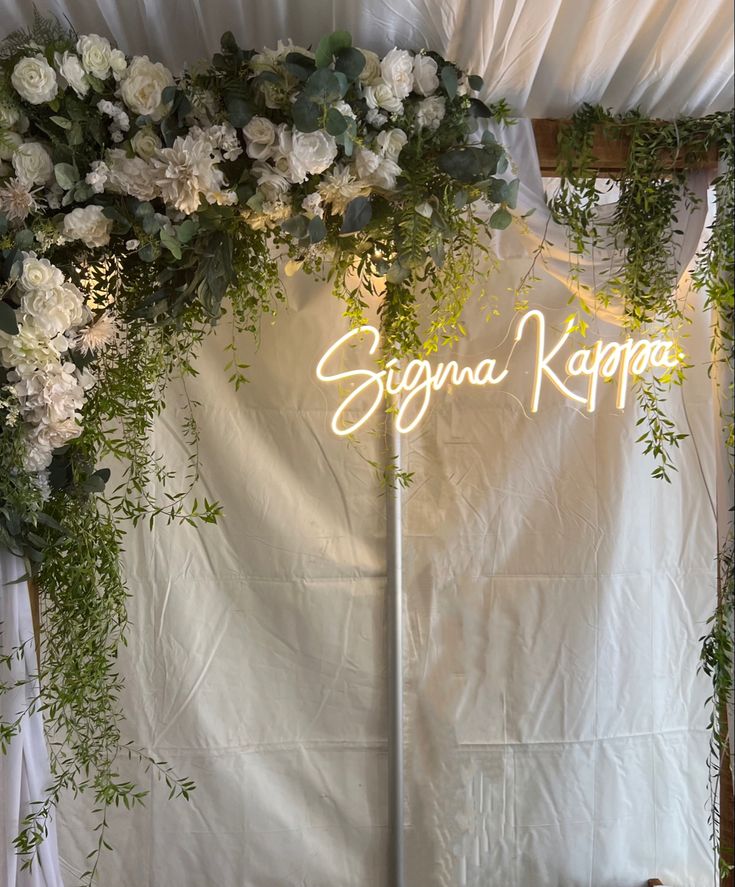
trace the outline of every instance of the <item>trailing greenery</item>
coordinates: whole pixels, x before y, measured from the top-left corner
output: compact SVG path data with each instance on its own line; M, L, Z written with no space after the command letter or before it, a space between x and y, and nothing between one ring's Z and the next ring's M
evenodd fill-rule
M693 286L705 294L705 309L711 311L711 371L719 385L724 442L729 456L730 484L733 478L733 369L735 365L733 315L735 160L732 113L720 113L699 119L680 119L670 122L646 119L638 111L616 116L600 107L584 105L560 131L560 188L548 203L556 220L565 226L571 243L571 279L579 289L580 299L622 309L622 320L630 329L652 326L678 336L686 323L685 306L676 299L682 238L680 217L697 203L687 183L688 171L702 166L707 156L716 151L720 168L712 183L715 197L715 213L704 248L696 258L692 275ZM733 518L726 539L718 553L718 603L702 641L701 666L712 682L713 692L707 702L710 712L711 750L709 754L712 839L723 878L733 867L733 848L720 846L719 769L729 745L727 709L733 702L733 615L735 611L733 572ZM686 365L681 365L672 375L636 381L642 433L639 440L656 461L653 475L668 480L675 467L673 452L685 436L664 413L668 386L682 383ZM595 169L595 135L629 141L626 168L604 183ZM612 247L612 262L606 266L595 265L595 285L583 282L581 258ZM601 212L601 197L612 185L620 190L613 214Z

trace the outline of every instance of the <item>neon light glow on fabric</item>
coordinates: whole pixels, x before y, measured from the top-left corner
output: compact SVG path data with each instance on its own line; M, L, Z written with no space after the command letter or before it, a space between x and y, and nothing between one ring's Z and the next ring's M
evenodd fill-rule
M355 432L366 423L379 407L385 395L400 396L400 405L395 417L396 428L401 433L408 433L416 428L428 410L432 394L447 386L471 385L481 387L499 385L511 372L507 365L500 369L495 359L485 358L473 366L460 366L456 360L432 364L426 359L412 359L404 366L395 358L388 361L385 367L330 371L326 369L332 358L346 346L365 335L369 342L368 355L375 355L380 345L380 333L374 326L363 326L349 331L330 346L321 358L316 369L317 378L323 382L352 382L355 386L343 399L332 417L331 427L336 435L345 436ZM573 333L571 320L557 341L547 345L546 320L542 312L536 309L523 313L517 322L514 340L520 342L527 327L536 322L536 349L530 407L532 413L538 411L544 381L548 380L563 397L585 406L588 413L596 409L599 380L617 381L616 407L622 410L626 404L629 378L654 369L672 370L683 359L674 342L667 339L629 338L622 342L605 342L598 340L590 346L573 351L564 363L558 356ZM363 394L372 395L372 400L353 422L344 416ZM574 392L559 375L562 369L566 379L587 378L587 394Z

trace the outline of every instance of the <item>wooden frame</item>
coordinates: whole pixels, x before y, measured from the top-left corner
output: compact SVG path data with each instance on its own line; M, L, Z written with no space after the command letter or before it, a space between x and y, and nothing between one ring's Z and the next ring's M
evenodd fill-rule
M533 128L542 176L555 177L560 153L558 149L560 131L567 121L542 118L532 120ZM607 139L601 126L595 126L593 150L596 160L595 167L602 176L618 173L624 170L631 141L627 138L617 139ZM718 158L716 149L710 149L701 163L700 168L713 170L717 168ZM684 169L683 158L671 157L669 163L672 169Z

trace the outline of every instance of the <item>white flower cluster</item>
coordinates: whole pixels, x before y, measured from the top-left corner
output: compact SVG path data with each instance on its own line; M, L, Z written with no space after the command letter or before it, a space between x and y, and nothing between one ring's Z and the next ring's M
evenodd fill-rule
M0 331L0 362L7 371L8 381L17 401L17 415L25 427L27 449L24 467L28 472L43 472L50 464L53 451L81 434L80 415L87 392L95 383L94 375L85 370L80 370L68 357L69 350L78 344L81 328L91 317L78 288L65 279L61 271L47 260L30 253L23 253L22 268L16 284L21 306L16 311L19 331L14 336ZM95 347L103 347L102 337L97 335Z
M152 128L140 129L130 142L136 156L131 156L123 149L109 149L104 161L96 161L86 177L86 182L97 194L104 191L129 195L146 202L159 196L168 206L188 215L194 213L200 206L203 198L208 204L231 205L237 201L237 195L226 187L225 177L217 165L224 159L233 160L242 152L235 131L228 123L206 128L192 127L185 136L178 136L171 147L164 148ZM69 238L76 236L90 246L102 244L92 242L81 232L68 230L70 217L79 212L78 208L64 218L64 234ZM101 242L106 243L109 239L109 227Z

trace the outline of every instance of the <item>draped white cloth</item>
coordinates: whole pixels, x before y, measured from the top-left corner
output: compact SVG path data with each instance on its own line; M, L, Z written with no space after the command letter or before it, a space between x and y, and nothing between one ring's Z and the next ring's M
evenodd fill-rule
M36 862L28 869L23 870L18 857L13 851L12 841L19 833L23 818L30 812L32 803L43 799L50 778L42 717L38 712L25 715L21 732L11 740L7 753L0 756L0 841L6 850L0 863L0 883L5 887L63 887L58 858L55 821L50 822L49 833L39 852ZM22 657L14 660L9 670L3 669L0 678L4 683L20 682L20 686L0 696L0 720L10 724L26 709L37 692L37 681L26 682L36 674L36 657L27 583L16 581L25 574L25 566L22 560L5 551L0 551L0 653L6 655L30 640Z
M651 461L641 455L634 409L619 415L607 392L592 418L550 396L532 419L526 413L532 352L518 348L516 382L503 394L455 391L437 402L407 450L415 482L406 495L408 884L424 887L627 887L655 874L683 887L714 883L706 814L706 683L696 675L698 641L714 602L715 450L707 361L707 320L697 304L687 350L695 364L685 388L670 397L671 413L692 436L684 442L672 486L650 480ZM201 401L203 477L197 492L222 501L227 515L219 529L164 528L132 534L127 559L133 628L123 659L131 736L199 783L190 803L166 801L167 790L151 776L146 810L114 817L114 853L104 860L100 884L118 887L369 887L385 883L385 669L383 640L384 532L380 487L365 459L328 430L337 394L316 384L312 367L345 322L323 286L298 277L288 282L288 310L263 331L260 351L243 342L252 383L236 393L225 385L221 340L206 343L194 392ZM732 105L732 6L729 2L524 0L381 0L336 2L173 0L39 2L71 20L78 31L109 34L124 48L178 66L216 50L220 33L229 27L244 46L274 45L279 37L311 44L334 27L347 27L366 48L430 46L485 77L487 96L504 96L527 116L563 116L586 100L667 117L726 109ZM487 325L477 304L469 310L472 337L458 348L467 359L502 348L513 314L506 294L526 269L533 240L510 234L495 244L505 264L490 280L491 300L501 315ZM0 762L6 847L27 797L38 797L45 776L39 720L33 719L22 740L38 757L15 752ZM529 224L536 238L546 222L530 129L522 124L506 135L523 182L522 205L539 207ZM556 231L547 267L531 297L560 328L568 311L563 237ZM84 806L69 800L60 817L62 863L72 885L91 846ZM182 465L183 446L172 407L160 425L156 440L171 466ZM29 22L26 0L1 0L3 31ZM27 598L18 587L0 599L27 637ZM680 263L686 266L702 229L701 214L688 222ZM41 859L48 886L59 884L51 838ZM379 460L378 438L364 434L361 454ZM601 335L616 336L608 315L596 318ZM7 851L8 887L24 885L15 878L11 850Z

